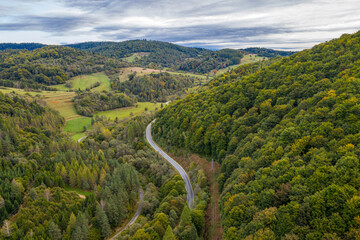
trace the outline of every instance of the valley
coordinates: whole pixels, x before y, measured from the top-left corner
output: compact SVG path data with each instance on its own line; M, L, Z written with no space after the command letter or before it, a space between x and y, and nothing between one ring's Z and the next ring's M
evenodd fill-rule
M356 239L358 211L359 126L359 32L327 42L297 53L256 48L211 50L199 48L188 48L158 41L95 42L64 46L23 45L30 50L8 49L0 50L0 221L2 228L0 239L179 239L248 239Z

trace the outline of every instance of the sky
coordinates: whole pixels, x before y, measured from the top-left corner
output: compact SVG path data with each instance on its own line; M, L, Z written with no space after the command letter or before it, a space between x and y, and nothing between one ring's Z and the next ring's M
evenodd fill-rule
M65 44L89 41L120 41L136 39L143 39L165 41L185 46L209 48L210 49L260 47L289 50L299 50L311 47L318 43L339 37L344 33L354 33L360 30L360 0L222 0L179 0L175 1L165 0L21 0L0 0L0 42L36 42L48 44Z

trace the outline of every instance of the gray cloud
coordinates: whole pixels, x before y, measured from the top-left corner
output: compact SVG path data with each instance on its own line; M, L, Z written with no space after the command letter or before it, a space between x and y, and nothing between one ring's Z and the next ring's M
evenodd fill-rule
M89 19L85 17L53 17L31 16L24 16L17 21L19 22L9 23L0 23L0 31L36 31L55 32L57 33L70 31L76 29L84 24L89 22Z
M251 46L271 47L281 49L301 49L310 47L315 44L339 36L345 32L351 33L360 29L360 2L356 0L344 0L340 2L329 0L188 0L179 1L163 0L59 0L15 0L10 3L0 3L0 9L5 9L0 20L0 31L7 34L0 34L0 41L16 41L22 31L38 31L46 43L56 43L80 41L125 40L143 38L173 42L188 46L200 46L214 48L222 48L226 47L239 48ZM30 36L23 41L33 41Z

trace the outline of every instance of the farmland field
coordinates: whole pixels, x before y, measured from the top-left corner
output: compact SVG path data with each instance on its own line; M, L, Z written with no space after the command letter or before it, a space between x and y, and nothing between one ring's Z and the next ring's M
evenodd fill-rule
M108 77L107 77L105 73L101 72L102 73L96 73L88 75L81 75L68 80L73 83L71 89L76 90L80 89L81 90L85 90L83 89L89 88L94 84L100 81L101 85L97 87L92 89L92 91L102 91L104 90L109 91L110 89L110 81ZM62 84L60 85L53 86L55 87L59 90L71 90L64 85L66 84Z
M75 93L73 92L57 91L41 91L37 92L33 91L26 91L22 89L8 88L0 88L0 92L7 93L14 92L18 94L23 95L38 96L41 100L45 101L48 106L58 111L59 111L60 115L64 117L66 119L64 120L69 120L77 118L81 116L76 113L75 109L71 100L75 95Z

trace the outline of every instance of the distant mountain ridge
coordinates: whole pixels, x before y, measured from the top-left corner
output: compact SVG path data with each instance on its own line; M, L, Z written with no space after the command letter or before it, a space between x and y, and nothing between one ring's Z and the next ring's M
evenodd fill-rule
M239 64L243 56L247 54L256 54L265 57L288 56L295 52L280 51L262 48L234 49L223 49L215 51L203 48L189 47L180 46L172 43L150 40L129 40L121 42L86 42L64 45L65 46L112 58L126 60L125 58L132 58L132 64L136 66L154 68L171 68L172 70L183 71L201 74L206 74L213 70L218 70L233 65ZM0 45L0 50L12 49L27 50L33 50L47 45L35 43L4 43Z
M46 46L48 46L47 45L39 43L0 43L0 51L8 49L21 49L32 50Z
M284 57L292 55L296 53L296 51L289 51L277 50L265 48L254 47L252 48L240 49L250 54L256 54L261 57L266 57L270 58L279 56Z

